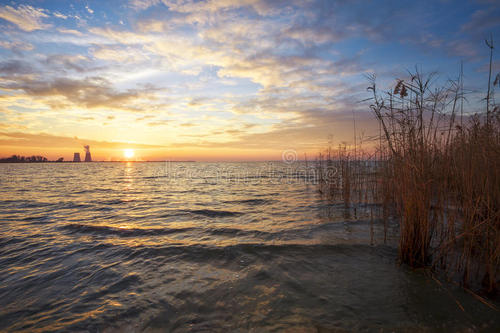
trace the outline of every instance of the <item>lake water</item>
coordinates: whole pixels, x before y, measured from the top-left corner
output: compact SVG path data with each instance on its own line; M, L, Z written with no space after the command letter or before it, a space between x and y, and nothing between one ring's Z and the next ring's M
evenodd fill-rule
M332 204L321 198L304 164L266 163L160 163L80 163L0 164L0 330L37 332L74 330L95 332L232 331L300 331L311 332L335 330L400 331L442 331L495 330L500 327L500 315L455 286L440 285L420 271L397 265L396 228L390 225L386 245L382 223L375 220L372 246L368 207L359 207L355 216L348 216L341 205ZM458 307L456 300L464 307L465 312Z

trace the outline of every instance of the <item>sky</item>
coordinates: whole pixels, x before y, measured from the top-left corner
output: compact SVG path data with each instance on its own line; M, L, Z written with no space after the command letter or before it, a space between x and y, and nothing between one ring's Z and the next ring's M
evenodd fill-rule
M132 150L136 160L280 160L284 152L293 150L301 159L305 153L312 158L329 144L353 144L355 119L357 142L368 146L378 127L367 102L367 74L376 73L380 86L388 88L417 65L424 72L438 71L440 80L455 78L463 60L465 84L470 91L484 90L487 83L489 52L483 41L491 36L500 40L500 1L458 1L281 0L201 1L177 0L87 1L37 1L0 1L0 157L12 155L42 155L52 159L72 160L73 152L83 153L83 145L88 144L95 160L119 160ZM481 97L472 95L469 108L475 108ZM494 55L494 70L500 70L499 56Z

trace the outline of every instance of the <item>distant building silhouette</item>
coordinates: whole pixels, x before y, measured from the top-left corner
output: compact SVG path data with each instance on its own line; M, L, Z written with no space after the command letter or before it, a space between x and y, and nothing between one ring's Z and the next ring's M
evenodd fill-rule
M76 152L74 154L73 162L81 162L80 155L80 153Z
M90 149L89 145L85 145L84 147L85 151L85 160L83 161L88 162L92 162L90 150L89 147Z

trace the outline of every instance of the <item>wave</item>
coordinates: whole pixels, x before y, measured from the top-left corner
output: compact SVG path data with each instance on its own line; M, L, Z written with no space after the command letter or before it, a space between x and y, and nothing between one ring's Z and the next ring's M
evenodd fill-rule
M245 200L240 200L224 201L224 203L231 204L239 204L258 205L262 205L267 204L271 202L270 200L262 199L243 199Z
M230 217L243 215L243 213L239 212L228 211L220 210L200 209L196 210L185 210L186 212L191 213L196 215L200 215L208 217Z
M276 240L276 241L293 239L298 238L302 239L306 238L310 238L311 233L324 232L332 230L345 228L345 223L337 223L339 222L312 226L306 225L296 228L277 231L269 231L253 229L224 227L200 227L170 228L166 227L152 228L123 228L112 226L77 223L70 223L58 228L73 233L81 233L105 235L112 235L122 237L159 236L180 233L191 233L191 236L198 237L201 235L207 235L240 238L249 237L264 241ZM211 217L216 216L235 216L235 212L225 212L217 211L215 214L210 210ZM355 224L367 224L367 221L361 220Z
M165 235L177 233L188 232L193 230L196 228L151 228L147 229L139 228L124 228L105 226L94 225L78 224L69 224L61 227L61 229L70 231L70 233L90 233L106 235L116 235L124 237L151 236Z
M48 202L42 202L35 200L0 200L0 204L4 207L15 208L24 209L33 208L37 208L50 207L56 204Z
M272 232L263 231L257 230L249 230L234 228L217 228L213 229L208 229L204 231L213 235L230 236L250 236L255 238L259 238L267 240L272 238L281 234L281 232L276 233Z
M0 248L10 245L24 242L25 240L24 238L14 237L10 236L12 237L0 237Z
M127 259L142 258L164 258L175 261L180 259L184 260L205 262L208 260L213 261L219 259L228 260L232 260L244 255L256 256L262 259L267 260L274 256L320 256L324 254L337 254L350 257L363 256L369 253L381 255L387 257L394 257L395 249L383 245L373 246L368 245L338 244L292 244L288 243L280 244L249 243L225 246L201 245L178 245L156 246L140 246L128 249L130 254Z
M124 228L96 225L92 225L73 223L61 227L61 229L74 233L109 235L124 237L158 236L178 233L207 234L216 236L240 237L244 236L268 240L281 234L281 232L277 233L257 230L249 230L234 228L205 228L197 227L175 228Z
M112 188L105 188L93 187L95 188L87 189L82 189L72 192L72 194L88 194L103 193L107 193L114 192L116 191Z

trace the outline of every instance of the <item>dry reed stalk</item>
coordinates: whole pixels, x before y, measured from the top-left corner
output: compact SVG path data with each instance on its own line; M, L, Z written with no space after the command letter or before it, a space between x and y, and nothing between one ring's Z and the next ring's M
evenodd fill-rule
M500 261L500 114L498 106L485 114L473 116L467 125L456 125L456 110L463 95L460 77L457 82L450 81L449 87L434 90L431 83L433 75L425 77L417 71L411 74L408 81L398 80L395 89L387 94L386 98L379 96L373 77L370 89L373 93L372 109L381 125L388 151L384 168L381 173L384 211L389 211L391 206L395 207L396 217L400 222L400 234L399 253L401 262L417 267L422 267L440 262L442 267L452 267L454 272L462 274L462 286L467 287L474 281L480 280L484 291L489 294L497 293ZM388 217L384 212L384 220Z
M365 154L359 145L348 151L346 144L339 146L336 151L329 149L318 165L324 177L320 179L320 188L330 199L342 201L347 209L369 203L381 205L381 217L384 222L385 238L387 234L387 222L392 216L400 223L399 252L400 261L414 267L442 268L451 275L461 275L461 284L468 290L471 285L481 285L483 293L490 295L497 293L500 274L500 107L493 104L493 100L489 98L486 112L469 117L469 122L463 120L463 77L448 82L447 86L435 89L434 83L435 74L425 76L417 70L406 80L398 80L394 89L384 94L378 92L374 76L370 78L373 103L371 107L380 125L379 152L375 161L376 173L368 166L374 155ZM492 97L493 87L489 87L488 96ZM460 124L456 116L460 106ZM324 172L335 168L337 173ZM500 85L500 78L493 83Z

